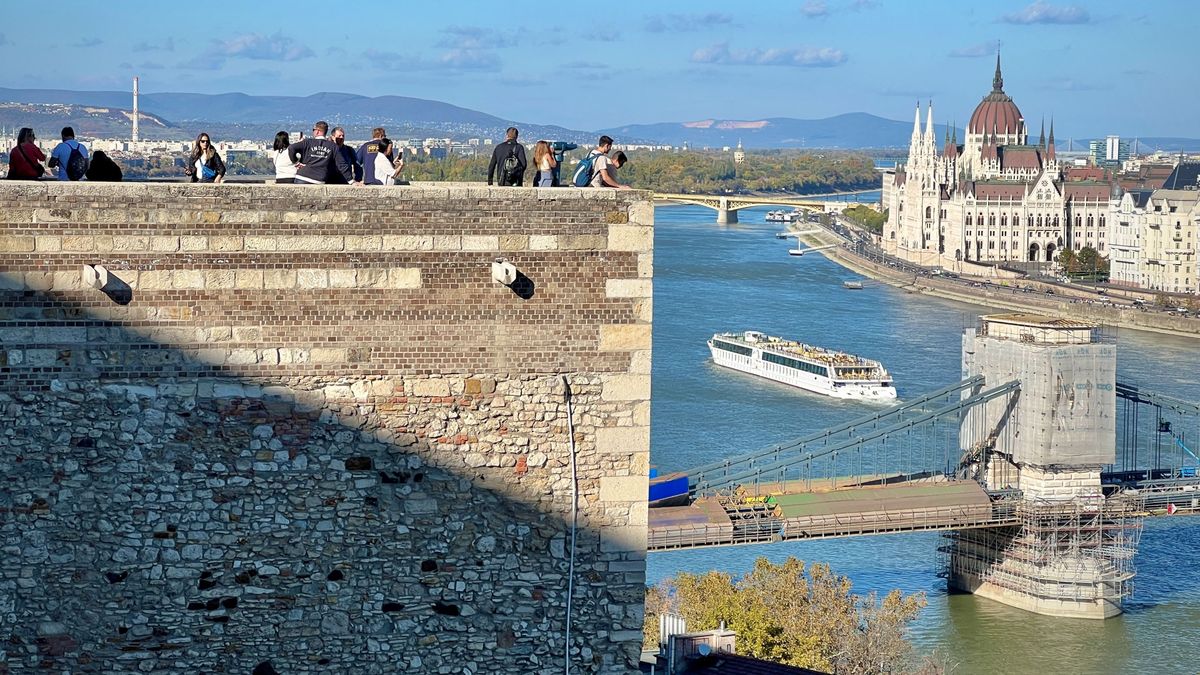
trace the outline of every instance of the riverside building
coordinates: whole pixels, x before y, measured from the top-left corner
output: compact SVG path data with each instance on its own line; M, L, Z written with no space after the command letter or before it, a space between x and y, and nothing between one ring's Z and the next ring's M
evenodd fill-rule
M956 131L947 134L940 151L934 131L932 102L928 108L924 132L921 128L921 108L917 106L907 163L885 172L883 179L883 203L889 212L882 243L888 253L925 265L949 265L959 261L991 263L1006 262L1051 262L1062 249L1080 250L1088 245L1107 257L1113 184L1108 174L1089 168L1082 170L1064 166L1056 158L1053 121L1047 138L1043 125L1036 142L1031 142L1028 125L1016 103L1004 91L999 55L991 90L973 111L961 144Z

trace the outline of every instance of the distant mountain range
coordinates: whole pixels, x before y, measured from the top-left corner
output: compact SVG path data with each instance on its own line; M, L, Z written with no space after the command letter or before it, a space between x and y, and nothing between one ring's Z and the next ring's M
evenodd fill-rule
M883 118L869 113L849 113L821 119L770 118L758 120L708 120L629 125L598 131L584 131L516 121L434 100L397 96L371 97L347 93L325 92L306 96L260 96L241 94L150 93L141 95L142 134L149 138L190 138L202 130L227 139L271 138L278 129L307 131L318 118L345 126L352 137L365 137L372 126L386 126L391 137L503 138L504 129L513 125L520 127L523 139L547 138L589 144L602 132L626 143L687 144L693 148L735 146L740 142L747 148L907 148L913 123ZM0 109L0 126L36 126L44 136L69 123L82 135L112 136L129 135L131 92L0 88ZM1200 151L1200 138L1140 138L1142 149ZM948 127L937 124L936 131L939 147ZM1075 139L1076 148L1085 148L1088 139ZM1060 137L1059 150L1066 149Z
M748 148L860 148L907 147L912 132L912 123L892 120L865 113L849 113L823 119L807 120L791 118L771 118L749 121L727 120L706 120L680 123L676 122L628 125L604 131L612 136L647 138L674 145L688 144L692 147L711 147L736 146L739 141ZM943 125L935 125L936 134L940 145L947 128Z
M522 123L438 101L399 96L370 97L346 93L324 92L307 96L258 96L239 93L217 94L170 93L142 94L139 100L139 109L170 121L179 138L189 137L202 129L221 136L223 130L272 136L280 129L308 131L316 120L323 119L334 125L346 126L349 133L367 131L374 126L386 126L393 138L424 134L463 139L470 137L503 138L506 127L515 125L521 128L523 137L559 139L590 142L594 133L554 126ZM0 101L29 104L67 104L131 110L131 92L0 88ZM8 126L30 124L12 120L13 115L0 110L0 122Z

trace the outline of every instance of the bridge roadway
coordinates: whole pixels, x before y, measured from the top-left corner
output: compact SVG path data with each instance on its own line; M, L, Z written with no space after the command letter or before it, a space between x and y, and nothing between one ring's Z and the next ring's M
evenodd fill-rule
M968 480L923 480L918 482L775 494L768 499L707 497L699 499L686 506L649 508L648 549L654 551L714 546L739 545L793 540L933 530L966 529L1016 524L1016 500L1005 494L989 495L978 483Z
M871 193L878 190L874 189L867 190L825 193L812 195L806 195L802 198L796 198L761 196L731 196L667 193L655 193L655 199L704 206L717 211L717 223L722 224L738 223L737 211L746 208L761 206L789 206L820 211L824 211L829 202L817 198L847 196Z

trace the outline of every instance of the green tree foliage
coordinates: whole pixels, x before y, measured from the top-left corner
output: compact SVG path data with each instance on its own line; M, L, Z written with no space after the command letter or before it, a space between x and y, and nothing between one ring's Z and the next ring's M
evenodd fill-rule
M888 211L885 209L882 213L868 206L859 204L848 208L843 211L843 215L855 222L862 227L870 231L878 234L882 234L884 226L888 218Z
M762 659L829 672L858 673L927 672L931 664L918 664L905 630L926 604L923 594L904 595L896 589L880 600L874 593L863 596L852 593L849 579L832 573L826 564L810 565L791 557L779 565L759 557L750 573L740 578L714 571L702 575L683 573L656 588L648 589L645 634L652 646L656 642L658 615L666 611L683 615L690 631L716 629L722 621L737 634L737 652Z
M1090 246L1085 246L1076 253L1068 248L1063 249L1057 257L1057 261L1060 266L1069 276L1085 276L1089 278L1107 278L1109 270L1109 259L1099 255L1098 251Z
M620 180L638 188L670 193L729 194L802 194L878 188L880 179L872 160L868 156L849 153L822 153L795 151L747 152L743 164L735 164L729 152L684 152L654 151L630 153L630 164L620 170Z
M879 176L870 157L851 153L818 153L794 151L771 151L747 154L745 163L735 164L730 153L708 152L629 151L630 162L618 172L619 180L636 188L673 193L722 194L802 194L879 188ZM415 181L485 181L489 156L483 152L475 156L452 155L444 159L406 155L405 179ZM578 160L586 153L580 150L567 154L561 173L563 182L568 182ZM531 168L526 175L526 185L531 183L534 172Z

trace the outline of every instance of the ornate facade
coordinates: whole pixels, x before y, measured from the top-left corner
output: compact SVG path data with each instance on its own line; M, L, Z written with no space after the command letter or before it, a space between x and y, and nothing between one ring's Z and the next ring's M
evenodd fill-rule
M1014 101L1004 91L999 55L991 89L972 113L962 144L949 130L939 151L934 129L932 102L927 109L924 131L921 127L921 107L917 106L907 163L885 173L883 180L883 204L890 212L884 231L884 249L893 254L926 265L945 265L956 261L995 262L1018 261L1050 261L1066 246L1078 251L1087 245L1106 255L1110 203L1121 196L1108 174L1094 170L1064 169L1056 160L1053 121L1047 139L1044 123L1036 143L1030 143L1028 124Z

